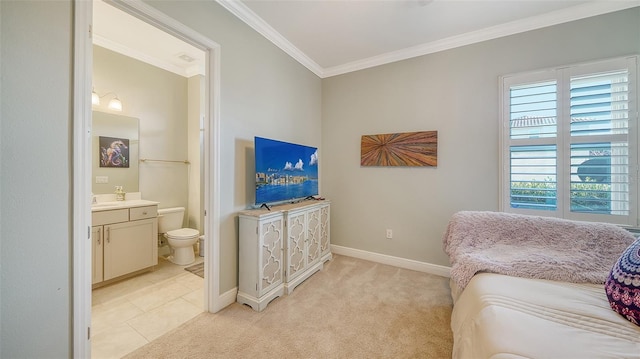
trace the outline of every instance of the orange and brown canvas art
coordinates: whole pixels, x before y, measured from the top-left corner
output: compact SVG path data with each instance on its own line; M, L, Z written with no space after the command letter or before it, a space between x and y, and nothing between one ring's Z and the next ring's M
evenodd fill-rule
M421 131L417 132L370 135L363 135L361 139L361 166L437 166L437 131Z

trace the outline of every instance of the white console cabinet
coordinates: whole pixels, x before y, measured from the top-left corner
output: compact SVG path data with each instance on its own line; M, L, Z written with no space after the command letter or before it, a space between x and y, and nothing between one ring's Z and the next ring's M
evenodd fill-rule
M275 212L256 216L240 214L239 231L240 238L239 249L239 291L237 297L238 302L250 305L254 310L262 311L270 301L283 294L283 264L284 260L283 253L284 220L281 212Z
M331 259L329 231L329 201L304 201L299 203L274 206L271 210L263 209L242 211L239 216L239 289L237 301L251 306L254 310L262 311L269 302L285 293L289 294L306 279L317 271L322 270L324 262Z
M112 279L153 267L157 264L157 205L124 208L100 208L92 212L92 284L99 285ZM122 207L127 204L123 202Z

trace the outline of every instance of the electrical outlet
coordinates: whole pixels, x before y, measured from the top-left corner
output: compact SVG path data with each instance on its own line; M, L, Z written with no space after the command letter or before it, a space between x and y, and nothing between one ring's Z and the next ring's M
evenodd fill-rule
M392 239L393 237L393 233L392 229L386 229L386 238L388 239Z

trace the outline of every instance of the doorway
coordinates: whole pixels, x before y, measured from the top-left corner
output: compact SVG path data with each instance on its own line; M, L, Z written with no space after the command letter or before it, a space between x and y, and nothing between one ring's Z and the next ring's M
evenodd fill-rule
M82 200L91 196L91 161L90 154L91 132L91 109L89 97L92 91L92 74L93 46L90 34L92 23L92 2L76 1L75 21L75 80L74 151L74 243L73 267L74 283L74 357L89 357L91 349L91 277L91 263L90 259L91 243L84 234L91 224L90 217L91 210L89 201ZM228 304L220 300L219 281L219 221L217 217L219 205L219 161L217 157L219 152L219 66L220 52L219 45L138 0L126 2L110 2L110 4L135 17L183 40L205 52L205 62L203 134L204 140L203 162L204 174L204 230L206 237L204 248L204 270L205 274L203 311L216 312ZM89 33L82 30L89 29Z

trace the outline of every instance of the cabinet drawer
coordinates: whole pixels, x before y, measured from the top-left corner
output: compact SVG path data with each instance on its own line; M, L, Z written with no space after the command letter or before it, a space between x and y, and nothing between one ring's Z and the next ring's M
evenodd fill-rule
M129 209L121 209L104 211L100 211L92 212L92 226L102 225L107 224L113 223L117 223L129 221Z
M129 208L130 212L130 216L129 220L133 221L134 220L153 218L157 217L157 206L153 205L155 206L135 207Z

